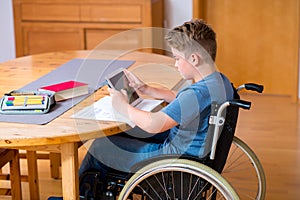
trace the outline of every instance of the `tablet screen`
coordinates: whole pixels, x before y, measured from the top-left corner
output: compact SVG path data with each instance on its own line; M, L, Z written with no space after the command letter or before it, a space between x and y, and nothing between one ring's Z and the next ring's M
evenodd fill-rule
M123 70L119 72L118 72L112 76L108 78L107 79L110 85L111 86L115 89L119 91L122 89L124 89L127 93L129 100L130 105L132 103L138 99L139 99L139 97L134 88L130 86L129 85L129 81L125 74L124 74Z

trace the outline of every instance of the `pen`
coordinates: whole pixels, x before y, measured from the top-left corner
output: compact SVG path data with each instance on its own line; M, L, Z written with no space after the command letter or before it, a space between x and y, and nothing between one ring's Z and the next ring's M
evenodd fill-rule
M22 100L27 99L44 99L44 96L38 95L33 95L31 96L10 96L6 99L11 100L16 100L19 99L17 100L21 99L20 100L24 99Z
M24 103L25 102L14 102L16 103L12 102L6 102L6 105L9 106L25 106Z
M40 105L44 103L44 101L40 100L28 100L28 102L27 100L25 104L28 105Z
M44 104L44 100L40 99L26 99L28 100L23 101L25 100L16 100L10 101L12 100L6 101L6 105L9 106L19 106L23 105L21 106L30 105L40 105Z
M21 93L15 92L10 93L9 95L14 96L18 96L31 95L33 96L37 93L33 92L19 92Z

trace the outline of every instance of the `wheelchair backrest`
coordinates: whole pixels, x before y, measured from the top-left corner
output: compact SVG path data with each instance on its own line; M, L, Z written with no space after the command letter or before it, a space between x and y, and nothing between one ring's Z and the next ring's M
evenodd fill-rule
M226 115L225 122L221 130L222 130L217 143L215 157L214 159L212 168L221 173L225 165L229 151L231 146L235 131L238 117L239 108L236 106L228 106L226 110Z
M230 105L223 111L222 116L223 116L225 120L224 124L220 127L219 138L216 147L215 156L213 161L212 162L212 168L220 173L221 173L225 165L227 158L231 145L235 132L239 111L239 107L234 105ZM208 145L206 145L205 150L206 152L210 152L211 145L215 127L217 125L211 124L210 123L208 130L207 137L206 141ZM218 108L221 106L217 104L212 104L211 107L211 116L214 116L218 110ZM234 99L240 99L240 98L235 88L233 86L234 92Z

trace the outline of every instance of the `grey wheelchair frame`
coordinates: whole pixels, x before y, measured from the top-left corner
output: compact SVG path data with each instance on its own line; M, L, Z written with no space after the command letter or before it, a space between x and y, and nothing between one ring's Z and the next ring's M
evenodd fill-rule
M219 105L213 102L209 124L209 128L207 138L207 142L212 145L207 145L205 151L209 152L206 157L201 158L188 155L163 155L145 160L132 167L132 173L113 172L107 173L107 182L104 194L105 199L133 200L138 199L148 200L149 199L176 199L180 200L197 199L201 200L208 199L252 199L261 200L265 198L266 188L266 179L262 165L256 155L246 143L234 135L238 116L239 108L250 109L251 105L249 101L240 100L238 92L243 89L255 91L261 93L263 90L263 86L252 83L248 83L236 88L235 100L229 101Z

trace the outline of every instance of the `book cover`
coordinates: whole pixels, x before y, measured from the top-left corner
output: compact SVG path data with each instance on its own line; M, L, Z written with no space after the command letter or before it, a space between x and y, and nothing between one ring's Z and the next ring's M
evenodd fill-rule
M69 81L63 82L45 86L39 88L39 91L45 91L43 90L51 91L55 92L55 100L57 101L61 101L63 100L72 98L83 95L88 94L88 84L81 82L71 80Z

